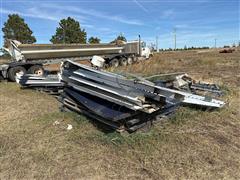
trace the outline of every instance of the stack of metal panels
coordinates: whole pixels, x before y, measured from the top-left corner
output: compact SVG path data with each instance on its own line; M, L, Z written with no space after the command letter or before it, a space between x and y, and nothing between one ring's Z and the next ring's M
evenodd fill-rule
M105 123L118 130L124 129L130 131L134 131L143 126L150 121L152 121L158 116L165 116L172 113L180 103L184 103L212 107L223 107L224 102L217 100L204 97L185 92L175 90L160 86L143 78L139 77L124 76L112 73L102 71L70 61L67 61L62 64L60 77L64 84L64 92L59 99L66 108L73 110Z
M63 89L64 85L61 81L59 77L59 75L53 75L41 76L33 74L27 74L23 75L19 73L16 76L16 82L22 86L20 87L27 88L33 88L49 92L55 92L55 93L62 89Z
M67 110L65 108L70 109L68 110L74 111L105 124L118 131L126 130L130 132L136 131L138 129L145 126L146 124L155 120L156 116L160 117L164 117L169 115L173 113L177 107L177 104L166 103L158 110L152 113L148 113L138 110L133 110L120 105L89 94L81 91L77 91L73 88L68 87L64 89L64 93L60 96L59 100L62 104L61 109Z

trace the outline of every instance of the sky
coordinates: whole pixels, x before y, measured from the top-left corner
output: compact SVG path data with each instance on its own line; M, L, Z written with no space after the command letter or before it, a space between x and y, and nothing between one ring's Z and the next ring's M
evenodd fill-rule
M73 17L80 22L80 26L86 30L88 37L95 36L100 38L102 42L107 43L113 40L121 33L129 40L136 40L139 33L142 38L149 45L156 42L156 38L158 35L159 48L174 48L173 30L176 29L177 48L196 46L205 46L214 47L216 38L218 48L224 45L231 45L239 42L240 30L240 5L239 0L40 0L1 0L0 12L1 16L1 29L7 20L9 14L17 13L22 17L29 26L37 40L37 43L50 43L50 38L55 32L61 18ZM2 47L3 41L3 34L1 30L0 34L0 47Z

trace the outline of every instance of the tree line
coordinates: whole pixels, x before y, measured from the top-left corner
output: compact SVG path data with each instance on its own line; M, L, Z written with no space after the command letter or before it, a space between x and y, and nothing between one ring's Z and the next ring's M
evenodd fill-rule
M62 44L66 43L67 44L76 43L87 44L85 43L93 44L97 44L101 42L101 40L97 37L91 37L87 40L87 32L83 29L81 28L80 23L76 20L70 17L68 17L68 18L60 20L59 25L56 29L56 30L55 34L51 37L50 41L54 44ZM8 17L7 21L4 23L4 27L2 28L4 41L4 45L6 45L6 40L8 39L12 39L17 40L24 44L31 44L36 42L36 39L34 35L33 36L33 31L29 28L28 24L24 21L24 19L17 14L9 14ZM119 40L126 41L126 38L121 34L115 38L111 43L117 42Z

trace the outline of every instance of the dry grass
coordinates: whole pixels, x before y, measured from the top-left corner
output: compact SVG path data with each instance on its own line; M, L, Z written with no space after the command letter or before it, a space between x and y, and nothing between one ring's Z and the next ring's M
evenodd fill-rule
M239 73L240 51L230 54L219 54L215 52L209 52L198 54L194 52L168 53L156 55L152 60L120 69L126 71L148 75L156 73L184 71L200 79L208 79L219 82L224 88L226 92L225 100L229 103L224 109L210 112L184 107L179 110L175 117L170 120L156 125L149 133L139 133L123 136L116 133L105 133L91 123L84 117L71 113L59 113L58 108L59 104L54 98L45 94L28 90L21 90L15 83L0 83L0 179L120 179L240 179L240 145L239 80ZM69 131L66 128L68 124L73 124L73 129ZM61 123L58 125L54 125L55 120Z

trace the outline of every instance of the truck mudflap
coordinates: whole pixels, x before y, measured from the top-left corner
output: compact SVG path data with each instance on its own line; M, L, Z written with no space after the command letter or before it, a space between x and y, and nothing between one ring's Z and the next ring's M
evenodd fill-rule
M2 80L8 78L8 74L7 73L9 66L8 64L4 64L0 65L0 78L2 78Z

